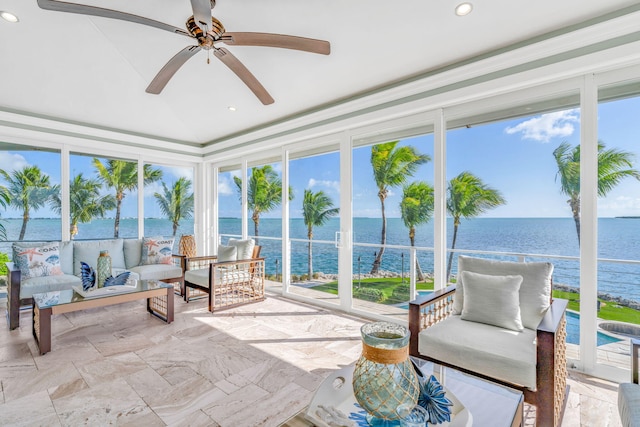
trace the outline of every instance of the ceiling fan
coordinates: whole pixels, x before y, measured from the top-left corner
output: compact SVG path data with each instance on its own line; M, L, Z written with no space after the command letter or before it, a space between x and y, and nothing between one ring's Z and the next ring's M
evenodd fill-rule
M212 50L214 55L235 73L248 87L264 105L272 104L274 100L268 92L256 78L233 54L223 47L216 47L220 42L227 45L277 47L327 55L330 53L330 43L327 41L287 35L255 32L227 32L221 22L212 16L212 10L215 6L217 0L190 0L193 11L193 15L186 22L187 31L177 27L147 18L123 12L92 6L53 0L37 0L38 5L42 9L117 19L146 25L196 39L198 44L185 47L166 63L154 78L146 89L146 93L159 94L182 65L200 50Z

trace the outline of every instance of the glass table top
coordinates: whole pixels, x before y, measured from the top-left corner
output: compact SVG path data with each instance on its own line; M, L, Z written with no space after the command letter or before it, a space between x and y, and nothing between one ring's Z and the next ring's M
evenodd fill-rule
M37 293L33 295L34 303L41 309L93 299L110 297L112 296L132 293L136 293L156 289L169 288L173 289L173 285L156 280L137 280L135 286L112 286L98 289L94 291L86 292L82 290L82 285L79 284L68 290L52 291L44 293ZM82 294L86 295L83 298Z

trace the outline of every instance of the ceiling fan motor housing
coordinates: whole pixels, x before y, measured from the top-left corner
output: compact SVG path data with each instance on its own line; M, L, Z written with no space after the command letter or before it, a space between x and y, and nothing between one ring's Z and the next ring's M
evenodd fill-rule
M186 22L186 27L190 34L197 38L202 48L207 49L213 48L213 42L219 39L225 31L225 29L222 23L214 17L212 17L212 22L211 29L206 33L199 27L192 15Z

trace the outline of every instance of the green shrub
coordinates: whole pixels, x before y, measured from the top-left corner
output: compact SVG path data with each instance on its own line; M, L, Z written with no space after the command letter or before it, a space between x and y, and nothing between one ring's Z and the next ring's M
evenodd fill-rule
M404 302L409 300L410 298L410 284L406 283L408 284L400 284L393 289L392 294L392 299L397 302Z
M369 288L355 288L354 291L354 297L358 299L379 303L383 302L385 299L385 295L381 290Z
M8 254L0 252L0 276L6 276L8 272L8 270L5 263L10 261Z

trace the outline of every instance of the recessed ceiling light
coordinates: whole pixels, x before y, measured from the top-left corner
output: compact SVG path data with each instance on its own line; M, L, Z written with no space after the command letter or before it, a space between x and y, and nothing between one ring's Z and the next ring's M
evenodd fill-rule
M228 110L231 111L236 111L236 107L234 106L228 106Z
M19 21L18 17L15 15L9 12L4 11L0 11L0 17L9 22L15 23Z
M464 16L469 14L473 10L473 6L471 3L465 2L460 4L455 8L455 14L458 16Z

